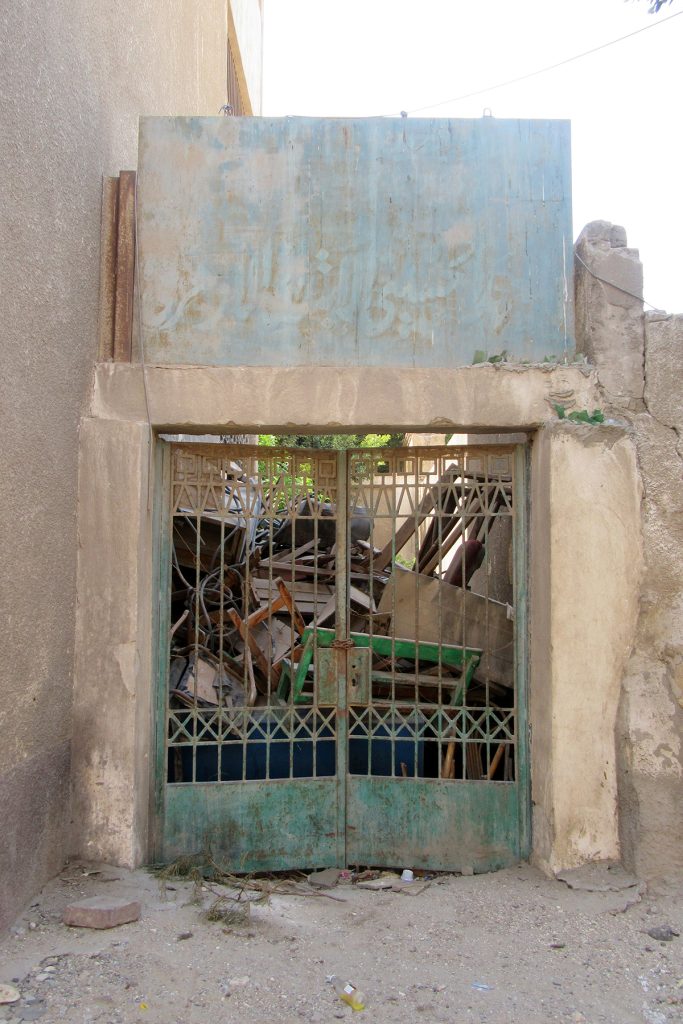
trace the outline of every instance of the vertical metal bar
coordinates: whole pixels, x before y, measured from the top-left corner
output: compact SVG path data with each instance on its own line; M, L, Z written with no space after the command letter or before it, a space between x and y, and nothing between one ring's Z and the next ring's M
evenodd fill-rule
M528 598L528 545L527 541L528 505L528 448L525 444L515 447L512 508L513 520L513 586L514 600L515 714L515 771L518 796L520 857L525 860L530 854L531 845L529 745L528 722L528 633L527 620Z
M168 696L169 646L171 570L172 518L171 453L169 444L158 439L155 442L153 524L153 629L152 634L155 683L153 702L155 750L153 761L154 778L152 787L153 811L151 818L149 853L152 861L158 862L163 859L164 814L168 766L169 701Z
M336 604L335 635L337 640L347 640L349 635L348 622L348 533L350 521L348 503L349 482L347 452L341 449L337 457L337 495L336 510L337 514L336 533L337 546L335 565ZM346 851L348 748L347 658L346 651L340 650L337 655L338 673L337 744L337 823L336 827L337 843L337 866L346 867Z

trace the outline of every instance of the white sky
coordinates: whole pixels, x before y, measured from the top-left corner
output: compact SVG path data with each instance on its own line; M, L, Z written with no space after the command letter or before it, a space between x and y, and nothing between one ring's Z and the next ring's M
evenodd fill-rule
M675 0L657 15L648 15L645 0L334 0L265 0L263 115L360 116L396 115L498 83L572 56L654 23L656 27L590 56L521 83L415 113L422 117L480 117L485 106L500 118L569 118L572 122L574 236L589 221L602 218L627 227L629 245L639 249L645 272L644 296L649 303L672 312L683 312L683 279L680 256L683 245L683 137L681 111L683 72L683 16L656 25L671 14L683 13L683 0Z

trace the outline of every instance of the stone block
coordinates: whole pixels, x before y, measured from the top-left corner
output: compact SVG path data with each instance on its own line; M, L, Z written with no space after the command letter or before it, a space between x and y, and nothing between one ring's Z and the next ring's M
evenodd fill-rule
M120 899L104 897L93 897L69 904L65 909L63 915L63 921L67 926L100 929L107 929L138 920L141 913L141 904L138 900Z

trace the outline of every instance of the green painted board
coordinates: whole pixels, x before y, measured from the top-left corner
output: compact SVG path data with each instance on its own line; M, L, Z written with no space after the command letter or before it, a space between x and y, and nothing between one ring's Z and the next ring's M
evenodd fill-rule
M331 777L324 779L284 780L261 782L180 784L166 787L164 835L162 858L166 863L184 855L201 853L209 847L217 860L229 870L239 872L334 867L337 863L337 779Z
M516 783L426 780L349 776L347 784L347 863L354 864L456 871L471 867L477 872L489 871L516 863L520 855L518 833L518 787Z

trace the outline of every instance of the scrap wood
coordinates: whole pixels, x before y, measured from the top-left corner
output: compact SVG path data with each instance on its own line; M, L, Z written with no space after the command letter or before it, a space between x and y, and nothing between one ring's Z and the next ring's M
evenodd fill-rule
M278 589L279 595L267 604L263 605L243 620L250 630L266 619L270 619L276 613L284 609L289 612L297 632L301 635L305 628L305 624L299 612L291 592L279 577L274 581Z
M252 630L248 629L244 620L233 610L229 610L228 616L237 628L243 640L248 646L255 664L263 675L265 680L265 689L263 681L258 687L262 693L268 694L268 681L271 671L275 682L279 680L281 669L276 665L270 665L261 650Z
M387 542L373 563L374 570L380 571L384 569L393 561L395 557L405 546L434 507L436 495L434 487L430 487L425 493L420 503L417 515L407 519L396 532L394 537Z
M254 706L257 698L257 690L254 672L251 652L248 646L244 649L244 659L247 675L248 684L246 692L246 704L249 708Z
M491 761L486 777L490 781L493 777L505 750L506 743L500 743Z
M451 740L448 744L445 756L442 764L441 773L441 778L450 779L454 778L454 765L455 741Z

